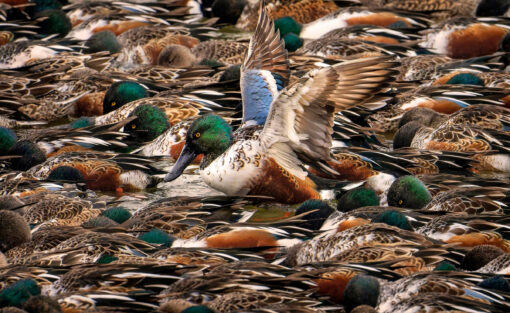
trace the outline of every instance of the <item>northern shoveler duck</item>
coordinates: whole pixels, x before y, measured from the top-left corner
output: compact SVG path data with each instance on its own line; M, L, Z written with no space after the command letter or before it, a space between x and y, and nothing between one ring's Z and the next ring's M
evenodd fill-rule
M298 167L299 157L320 167L324 165L319 159L328 161L331 142L330 127L334 112L374 100L368 90L372 93L384 87L390 79L395 63L386 57L344 63L313 72L286 88L276 97L278 82L269 73L261 77L256 65L265 62L270 65L275 59L269 59L254 48L267 39L258 37L256 32L250 44L250 52L244 62L241 85L243 97L243 122L250 124L265 124L262 131L245 139L234 142L231 128L224 120L215 115L207 115L196 120L191 126L186 135L186 144L176 164L164 180L171 181L181 175L187 165L201 152L205 156L201 164L201 176L211 187L232 195L252 194L273 196L278 202L296 203L319 196L311 180L306 178L306 173ZM262 8L258 29L272 28L272 24ZM285 189L278 191L266 184L274 180L281 181ZM255 84L263 86L272 78L273 90L261 89L252 90ZM367 88L351 91L353 95L347 95L348 90L343 87L354 84ZM289 121L284 117L291 113L299 123ZM275 35L270 42L277 43L279 38ZM323 126L312 126L312 123L327 123ZM266 99L262 108L260 103L261 99ZM265 114L270 104L269 115Z
M70 48L62 45L54 44L44 41L21 40L19 41L13 41L0 46L0 55L2 56L0 59L0 69L12 69L24 66L28 62L33 60L49 58L54 56L63 51L70 51Z
M275 20L286 17L289 17L301 24L309 23L330 13L337 10L338 6L332 1L327 1L293 0L288 1L266 1L268 13L271 19ZM250 32L256 28L258 19L258 11L259 5L258 1L248 1L244 8L242 13L239 17L236 24L236 28L242 29Z
M340 231L334 229L325 232L311 239L295 245L288 249L285 262L292 266L316 262L322 262L332 260L335 256L357 247L405 245L423 247L431 245L433 243L425 237L411 231L407 231L384 223L370 223L356 226Z
M401 147L412 147L423 149L439 150L459 152L475 152L472 157L477 163L473 165L475 171L482 171L486 170L504 172L509 172L508 161L509 156L508 151L505 147L509 135L505 132L480 128L480 127L465 125L452 125L444 123L435 129L425 126L418 122L410 122L401 127L397 132L395 136L393 145L394 149Z
M472 274L456 272L447 273L432 272L430 273L420 273L402 278L392 282L377 279L367 275L358 275L351 279L345 288L344 297L344 304L348 311L359 305L365 304L373 307L379 312L404 312L414 310L469 311L474 310L503 312L509 309L504 297L493 294L494 283L486 289L477 285L471 281ZM477 276L476 278L482 280L484 276Z
M386 132L390 133L397 130L400 120L405 113L415 107L422 107L429 108L440 113L450 114L459 111L459 110L472 104L504 104L499 100L507 95L504 89L483 87L472 85L465 85L461 86L457 85L427 86L424 85L401 93L396 96L397 103L387 106L368 116L367 123L372 127L379 132Z
M464 0L457 1L449 0L431 0L426 2L410 0L397 0L381 1L361 0L360 2L366 5L370 5L382 8L409 11L413 12L429 14L436 19L443 19L458 16L505 16L505 14L510 8L508 4L505 0L474 0L476 1Z
M509 131L510 120L508 118L510 111L508 108L496 105L484 104L475 104L464 108L450 115L443 114L427 108L414 108L405 113L402 117L399 124L399 128L410 122L417 121L428 127L438 127L443 124L458 125L469 125L479 127L486 129L492 129L505 132Z
M23 175L40 179L47 177L52 170L60 166L69 166L78 169L82 174L87 184L88 188L92 189L112 191L119 190L118 188L124 188L128 190L142 190L159 182L157 178L148 173L159 173L161 172L150 165L152 161L140 156L107 154L82 151L83 152L69 152L60 154L50 158L44 162L33 167Z
M448 56L454 58L469 58L491 54L507 46L503 43L510 41L509 29L508 25L505 25L505 21L494 18L485 18L473 19L462 17L445 21L436 27L437 28L424 31L424 37L421 46L427 48L436 53Z
M409 28L422 29L428 26L430 21L425 18L413 14L382 9L377 9L365 7L349 7L345 8L341 8L321 18L309 23L300 26L297 22L293 21L296 26L290 28L290 32L292 32L306 40L318 39L325 34L335 29L356 25L363 25L361 24L393 28Z

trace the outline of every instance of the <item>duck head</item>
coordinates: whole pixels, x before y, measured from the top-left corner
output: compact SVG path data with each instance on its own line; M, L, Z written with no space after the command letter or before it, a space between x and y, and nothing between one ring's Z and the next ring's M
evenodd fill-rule
M164 112L158 107L148 104L142 104L135 109L129 116L137 116L137 118L125 125L125 131L129 133L135 141L150 141L154 139L165 131L171 126Z
M120 52L122 47L117 38L115 34L109 30L104 30L106 31L101 31L96 33L89 38L85 43L86 49L88 53L92 53L104 51L107 51L113 54L114 53Z
M118 108L127 103L133 101L143 98L148 97L148 93L145 87L135 82L129 81L122 81L113 83L107 91L104 98L103 105L103 114L106 114L117 109Z
M388 191L388 204L391 206L414 209L421 209L427 205L432 199L431 195L427 188L422 181L415 177L410 175L400 177L392 183Z
M201 164L202 169L206 167L215 159L229 148L233 141L232 134L232 128L224 119L217 115L211 114L201 117L193 122L188 130L184 147L179 157L171 171L165 177L166 182L172 181L181 175L187 166L200 154L205 154Z

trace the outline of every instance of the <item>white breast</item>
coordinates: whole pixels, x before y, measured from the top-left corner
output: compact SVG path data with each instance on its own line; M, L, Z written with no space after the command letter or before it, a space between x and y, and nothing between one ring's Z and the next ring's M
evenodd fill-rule
M244 195L249 192L252 182L256 180L262 172L262 168L263 162L261 153L262 149L259 140L244 140L235 143L223 154L212 162L208 167L201 171L201 176L206 183L213 188L230 195Z

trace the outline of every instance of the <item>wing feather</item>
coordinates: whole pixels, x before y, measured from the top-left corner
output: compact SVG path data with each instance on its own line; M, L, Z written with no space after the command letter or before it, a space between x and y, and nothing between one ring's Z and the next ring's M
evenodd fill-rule
M326 160L331 160L329 150L331 146L335 112L345 110L369 102L373 102L377 92L384 90L397 74L395 69L398 65L391 56L382 56L346 62L329 67L313 71L282 91L276 100L272 103L267 120L261 135L261 139L270 156L291 173L301 178L306 176L300 165L300 160L318 168L324 168Z

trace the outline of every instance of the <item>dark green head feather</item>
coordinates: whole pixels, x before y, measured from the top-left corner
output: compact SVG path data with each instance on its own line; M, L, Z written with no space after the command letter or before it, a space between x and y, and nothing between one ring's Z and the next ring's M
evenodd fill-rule
M377 206L380 204L379 199L377 195L374 190L362 187L358 187L347 192L341 196L337 204L337 210L343 212L348 212L355 209L362 207L369 206Z
M137 116L138 118L128 123L124 128L126 132L130 134L137 141L151 141L167 130L171 126L164 112L158 107L148 104L142 104L135 109L129 116Z
M0 127L0 155L5 155L10 148L15 144L17 140L17 136L16 135L12 130L4 127Z
M318 230L322 225L324 221L334 210L324 201L314 199L312 200L308 200L302 203L296 211L294 215L299 215L308 212L315 211L308 214L301 218L307 221L303 226L307 227L309 229L314 230Z
M22 140L15 143L7 153L9 155L21 156L21 158L13 158L11 161L11 165L12 169L21 171L25 171L36 165L41 163L45 161L46 157L42 150L34 143L27 140Z
M116 53L120 51L122 47L118 41L116 35L112 32L108 30L104 31L98 32L93 35L86 41L85 46L87 47L86 51L89 53L101 52L102 51L107 51L111 53Z
M151 231L141 234L138 238L148 243L154 244L158 244L162 245L166 247L170 247L175 240L175 237L174 237L159 229L152 229Z
M297 35L293 33L289 33L285 35L283 39L284 39L285 47L289 52L293 52L299 49L303 44L303 40Z
M385 210L376 216L372 221L374 223L385 223L391 226L394 226L404 230L412 231L414 229L413 228L407 219L405 215L398 211L392 210Z
M40 27L40 32L47 35L54 34L58 34L61 36L65 36L70 32L72 28L72 24L70 20L62 10L54 9L41 11L35 15L38 21L37 25Z
M454 84L469 85L473 85L484 86L484 84L483 80L479 78L479 77L472 73L460 73L450 78L446 83L447 84Z
M457 271L457 268L451 263L445 260L446 261L443 261L434 268L434 271Z
M389 189L387 197L389 205L398 207L414 209L421 209L427 205L431 200L432 198L426 186L416 177L409 175L400 177L393 182Z
M75 168L70 166L60 166L52 170L46 180L59 181L80 182L84 182L84 178L81 172Z
M106 210L99 215L104 216L120 224L121 224L128 220L132 215L126 208L122 207L113 207Z
M288 16L277 19L274 21L275 29L280 31L280 36L283 37L290 33L295 33L293 34L299 35L301 31L302 27L301 25L292 18Z
M31 279L22 279L7 287L0 291L0 307L12 306L17 307L22 307L25 302L32 296L40 295L41 291L35 280Z
M351 279L348 283L344 291L344 305L347 313L356 307L360 305L368 305L374 307L377 305L380 290L380 286L378 280L370 276L366 275L360 274Z
M104 98L103 105L103 114L105 114L115 110L125 104L142 98L148 97L148 93L146 89L142 85L135 82L129 81L114 82L107 91Z

